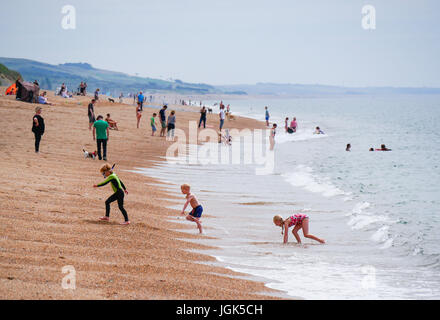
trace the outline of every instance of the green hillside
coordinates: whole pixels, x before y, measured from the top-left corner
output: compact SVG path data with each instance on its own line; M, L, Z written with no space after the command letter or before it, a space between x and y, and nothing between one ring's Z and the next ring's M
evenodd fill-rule
M87 82L88 88L88 92L92 92L99 87L101 92L111 94L117 97L122 91L124 94L137 92L141 90L148 93L163 92L173 92L185 94L198 94L215 93L219 92L215 87L205 84L200 84L186 83L178 80L174 81L167 81L158 79L137 77L119 72L110 71L93 68L90 64L84 63L69 63L57 65L53 65L25 59L5 58L0 58L0 62L9 68L19 71L23 77L25 81L32 81L37 80L41 88L45 89L54 90L64 82L67 86L69 91L76 91L81 81Z
M0 86L7 86L11 84L21 77L20 73L16 71L12 70L11 70L4 65L0 63Z

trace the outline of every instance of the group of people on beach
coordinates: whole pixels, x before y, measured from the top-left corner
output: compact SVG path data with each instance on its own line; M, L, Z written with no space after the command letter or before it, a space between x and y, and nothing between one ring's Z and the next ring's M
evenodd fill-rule
M116 201L125 220L120 225L129 225L130 223L126 209L124 207L124 197L128 194L128 190L122 181L114 171L114 167L107 163L100 168L100 172L103 176L105 180L92 186L96 188L102 187L110 183L114 193L105 201L105 216L98 219L101 221L110 221L110 204ZM107 161L107 144L109 136L109 131L111 128L118 130L117 123L107 113L107 118L104 120L103 116L99 115L95 118L95 112L94 108L97 101L96 97L88 104L89 131L93 128L93 140L97 142L98 154L99 160ZM325 241L309 233L309 217L302 214L297 214L285 219L278 215L273 218L274 225L281 227L284 235L284 244L288 239L288 229L294 225L292 232L298 242L301 243L301 239L298 235L298 230L303 229L304 237L312 239L322 243L326 242ZM196 197L191 191L191 186L184 183L181 187L181 191L185 196L185 203L181 212L182 215L186 215L186 219L195 223L200 233L203 233L202 225L200 220L203 212L203 208ZM32 130L35 136L35 150L38 154L40 142L45 130L44 120L41 115L42 108L37 106L33 120ZM176 120L174 111L171 111L167 121L166 116L167 105L164 105L159 112L161 129L160 136L164 136L167 128L169 136L173 136ZM143 109L143 100L141 95L136 108L137 124L138 129ZM219 127L221 132L224 122L224 110L225 106L221 102L219 117L220 122ZM203 122L203 127L206 128L206 108L202 107L199 128ZM152 136L157 131L155 120L157 114L153 113L150 122L152 129ZM277 124L273 124L271 131L271 138L275 137ZM192 207L188 215L184 213L188 206ZM229 105L227 111L230 112Z

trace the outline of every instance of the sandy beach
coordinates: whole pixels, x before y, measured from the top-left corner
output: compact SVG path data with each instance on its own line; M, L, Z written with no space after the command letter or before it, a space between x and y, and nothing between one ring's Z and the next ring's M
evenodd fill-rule
M119 131L111 130L108 145L108 162L117 164L116 171L130 193L125 197L125 206L132 223L128 226L119 226L123 218L114 202L109 223L97 221L105 213L104 200L112 194L110 186L94 189L93 185L104 180L98 170L105 162L84 158L82 150L95 151L96 145L88 128L87 107L91 97L59 98L48 92L48 98L55 106L43 106L42 114L47 128L40 146L40 154L34 153L34 137L31 131L31 123L36 105L16 101L14 96L0 96L0 174L4 180L0 187L0 299L271 299L276 292L265 287L263 283L238 278L239 274L226 269L202 263L215 260L210 256L192 252L191 249L202 250L204 246L184 241L207 236L181 232L196 226L192 223L176 224L168 219L179 215L179 211L167 209L173 199L184 201L183 194L168 194L159 187L157 177L147 177L126 171L134 168L151 166L153 161L161 161L170 142L158 136L152 137L148 120L154 110L145 105L140 129L136 128L135 106L102 101L95 104L95 114L105 116L108 112L118 123ZM76 289L63 289L61 285L64 277L62 270L64 266L73 266L76 272ZM238 118L234 121L226 122L226 128L263 128L263 124L251 119ZM199 112L177 111L177 127L188 131L188 120L198 120ZM218 114L208 115L208 124L218 127ZM203 223L209 225L209 213L203 218Z

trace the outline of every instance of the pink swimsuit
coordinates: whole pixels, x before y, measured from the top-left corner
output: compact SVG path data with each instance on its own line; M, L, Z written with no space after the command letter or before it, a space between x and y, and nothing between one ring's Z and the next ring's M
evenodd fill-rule
M289 227L293 226L300 223L305 219L309 217L308 216L303 214L296 214L290 217L290 222L288 226Z

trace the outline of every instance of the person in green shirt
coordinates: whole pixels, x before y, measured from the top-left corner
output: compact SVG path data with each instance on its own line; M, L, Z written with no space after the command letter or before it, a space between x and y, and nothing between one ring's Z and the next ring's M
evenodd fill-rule
M93 140L98 142L97 143L97 148L99 161L103 159L105 162L107 159L107 144L109 137L109 124L105 121L103 120L103 116L99 115L96 122L94 122L93 127ZM103 158L101 155L101 147L102 145L103 153Z
M156 131L157 131L155 121L155 119L157 115L156 113L153 113L153 115L150 119L150 123L152 128L152 135L153 137Z
M106 179L102 182L93 186L95 188L104 186L110 183L113 190L114 194L109 197L105 202L106 210L106 215L99 220L104 221L109 221L110 211L110 204L115 201L119 202L117 203L120 210L124 217L124 222L120 225L126 225L130 224L127 213L123 205L124 203L124 193L129 194L124 184L114 172L110 164L107 163L101 167L100 171Z

